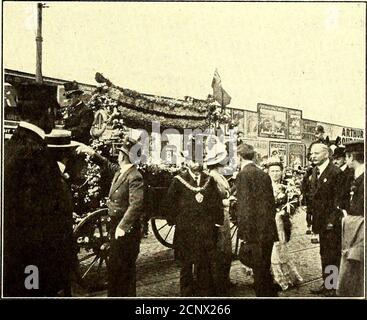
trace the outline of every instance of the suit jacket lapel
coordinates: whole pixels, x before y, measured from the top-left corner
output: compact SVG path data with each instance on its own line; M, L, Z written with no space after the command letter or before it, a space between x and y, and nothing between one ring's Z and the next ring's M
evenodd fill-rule
M115 176L112 183L110 191L110 195L124 182L127 177L128 173L129 174L133 168L133 166L132 166L122 174L120 174L120 171L116 172Z
M323 181L328 175L331 168L331 162L330 162L323 172L319 178L317 182L317 189L322 185L324 181Z

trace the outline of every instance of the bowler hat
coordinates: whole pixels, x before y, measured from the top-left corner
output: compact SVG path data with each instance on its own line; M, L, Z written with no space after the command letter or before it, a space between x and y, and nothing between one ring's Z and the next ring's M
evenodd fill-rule
M75 81L69 82L64 83L64 87L65 91L64 96L68 98L69 98L71 94L76 93L82 94L83 92L79 87L78 83L74 80Z
M333 158L335 159L343 157L345 157L346 148L344 147L336 147L334 151L333 152Z
M345 152L351 153L353 152L364 153L364 141L350 141L345 143L345 148L346 148Z

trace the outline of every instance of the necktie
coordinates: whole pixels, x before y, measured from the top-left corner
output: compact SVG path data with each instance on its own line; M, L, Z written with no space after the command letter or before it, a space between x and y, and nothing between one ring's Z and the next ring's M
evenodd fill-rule
M318 166L315 167L316 174L316 178L319 179L320 175L320 170Z
M311 182L311 188L312 192L315 192L317 184L318 178L318 176L320 172L319 168L317 167L318 166L314 167L312 171Z

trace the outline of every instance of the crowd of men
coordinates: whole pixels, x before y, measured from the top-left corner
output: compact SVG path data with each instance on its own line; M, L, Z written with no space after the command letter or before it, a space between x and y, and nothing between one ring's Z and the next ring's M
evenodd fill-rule
M108 296L136 296L136 261L139 251L144 204L144 180L135 165L135 160L130 150L134 142L126 140L118 150L118 161L114 163L95 152L88 144L93 115L79 98L82 92L75 83L65 85L66 95L71 99L75 114L64 124L71 134L53 130L52 108L58 104L49 89L41 85L20 85L16 87L18 94L18 106L21 111L22 120L11 139L5 144L4 180L4 296L16 297L72 295L71 284L76 261L72 232L72 220L73 204L69 186L63 174L68 151L72 147L79 154L87 154L113 177L107 203L110 220L109 230L111 238L107 268L108 274ZM175 225L174 245L175 257L180 267L180 292L182 296L226 296L231 285L229 274L232 255L229 225L229 207L237 198L236 221L245 262L253 269L256 296L275 297L279 288L275 285L271 269L271 257L274 245L279 239L276 221L277 212L272 181L268 174L255 164L256 152L252 146L242 143L237 147L239 171L232 189L218 170L225 156L219 152L202 161L194 157L187 161L187 170L173 178L162 208L170 225ZM318 140L311 145L309 158L311 165L304 176L302 191L307 207L308 223L314 233L319 235L323 285L312 293L328 296L364 296L364 142L355 142L331 151L327 141ZM338 269L338 287L329 286L327 280L332 266ZM78 145L70 139L78 140Z

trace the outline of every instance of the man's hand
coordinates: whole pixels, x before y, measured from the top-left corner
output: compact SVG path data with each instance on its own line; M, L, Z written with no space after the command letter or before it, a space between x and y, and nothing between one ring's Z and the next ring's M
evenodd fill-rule
M95 150L88 146L84 144L80 144L82 145L78 146L76 150L77 154L84 153L82 154L86 154L92 156L95 154Z
M115 239L117 239L124 236L125 235L125 231L118 227L117 226L115 233Z

